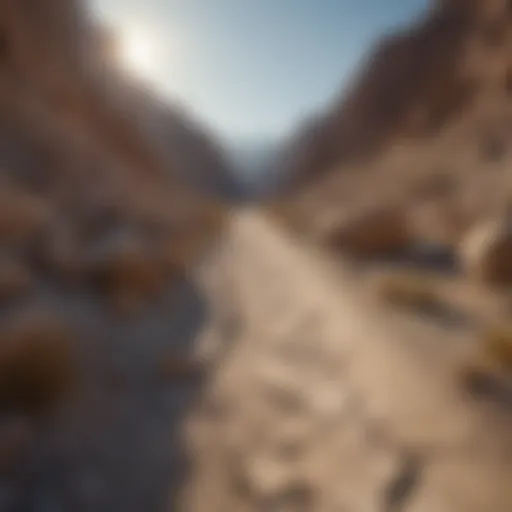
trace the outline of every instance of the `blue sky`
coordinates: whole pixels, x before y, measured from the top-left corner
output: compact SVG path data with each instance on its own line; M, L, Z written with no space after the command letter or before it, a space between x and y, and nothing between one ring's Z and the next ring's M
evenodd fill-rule
M191 106L196 115L224 137L272 137L287 132L306 114L325 104L340 91L373 41L383 33L413 18L426 8L428 0L91 0L96 12L118 28L127 40L134 34L149 41L156 49L151 68L145 69L145 73L162 92Z

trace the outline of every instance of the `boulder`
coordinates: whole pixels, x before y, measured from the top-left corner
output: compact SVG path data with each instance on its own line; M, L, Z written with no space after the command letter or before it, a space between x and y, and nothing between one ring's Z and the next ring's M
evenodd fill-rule
M460 247L460 259L467 274L478 281L488 284L498 284L507 285L512 283L512 224L508 221L500 219L478 223L462 241Z

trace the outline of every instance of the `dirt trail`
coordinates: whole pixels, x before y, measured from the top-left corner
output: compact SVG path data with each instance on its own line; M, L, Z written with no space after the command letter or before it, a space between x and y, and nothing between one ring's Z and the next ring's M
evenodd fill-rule
M233 220L229 241L218 260L230 266L239 318L238 332L232 348L188 424L189 450L192 455L194 471L182 506L184 510L221 512L238 511L348 511L481 512L487 510L506 511L512 508L512 429L508 413L476 402L457 387L457 367L450 349L462 337L446 328L394 316L369 301L349 271L322 260L323 256L297 242L258 213L248 210Z

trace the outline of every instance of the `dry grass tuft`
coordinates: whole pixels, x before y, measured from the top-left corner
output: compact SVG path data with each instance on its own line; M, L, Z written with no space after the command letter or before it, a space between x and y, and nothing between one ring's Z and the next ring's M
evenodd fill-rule
M425 311L431 311L438 310L442 307L442 302L432 280L426 276L410 273L399 274L388 276L379 281L377 292L380 299L397 306L410 308Z
M488 329L479 340L475 351L471 353L458 372L461 380L466 388L478 395L484 394L498 398L505 392L506 396L510 398L512 370L512 325L500 325ZM507 403L511 403L507 397Z
M49 413L72 390L76 373L71 351L72 335L60 320L43 313L26 313L12 320L2 331L0 338L0 408L5 411L10 411L31 416Z

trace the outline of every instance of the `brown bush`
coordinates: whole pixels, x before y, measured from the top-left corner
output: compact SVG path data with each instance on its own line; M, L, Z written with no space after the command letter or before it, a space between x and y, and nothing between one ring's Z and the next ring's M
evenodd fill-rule
M493 394L501 389L510 389L510 379L512 375L512 326L508 325L498 325L490 328L482 334L475 351L471 353L459 370L461 381L471 392L479 394Z
M59 319L41 312L30 312L16 316L0 333L0 408L5 411L10 411L30 415L48 414L72 390L76 373L71 351L73 339L69 330Z
M409 273L402 273L395 275L387 276L378 283L378 294L380 298L392 304L424 311L430 311L439 309L442 304L438 293L435 288L434 283L425 276Z
M327 242L329 246L341 249L358 256L377 256L406 249L411 244L412 239L405 212L401 208L391 207L377 207L363 212L348 219L340 226L335 227L327 237Z
M144 300L162 291L167 282L167 275L157 252L150 242L140 236L129 233L119 233L110 236L96 247L93 253L87 262L87 274L95 286L111 298L124 300L128 297L130 303L140 300Z

